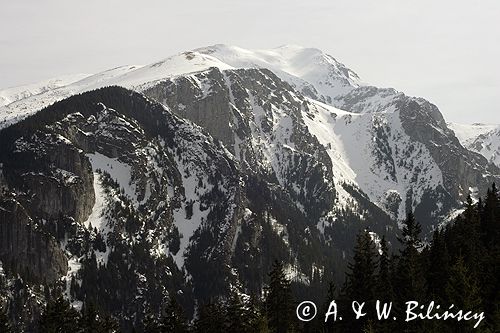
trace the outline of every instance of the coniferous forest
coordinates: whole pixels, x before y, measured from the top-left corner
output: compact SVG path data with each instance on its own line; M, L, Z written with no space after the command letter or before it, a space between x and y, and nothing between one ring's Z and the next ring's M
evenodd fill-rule
M475 202L468 196L464 211L451 223L434 231L431 242L423 242L420 224L410 211L398 238L399 244L389 244L384 237L376 243L368 230L362 230L358 233L343 285L337 286L331 282L326 290L321 304L317 303L317 316L309 322L300 322L296 316L296 306L304 300L297 297L292 283L287 279L283 265L277 257L269 274L269 281L262 295L245 295L234 293L226 299L214 299L204 304L199 304L194 319L190 320L175 296L156 313L149 313L132 329L137 332L273 332L281 333L292 332L500 332L500 326L500 216L500 199L497 187L493 184L484 197ZM51 300L46 306L34 329L40 332L120 332L117 319L99 311L98 305L87 302L79 313L59 295L50 295ZM476 321L438 320L422 320L404 321L406 301L416 301L420 304L429 304L432 300L446 310L454 303L454 308L475 313L484 312L484 320L474 329ZM379 320L374 309L377 300L384 303L392 302L392 312L388 319ZM344 314L343 320L334 321L332 315L325 324L325 315L332 300L336 301L340 312ZM0 333L15 332L4 309L0 309ZM356 320L351 309L352 300L365 303L366 315Z

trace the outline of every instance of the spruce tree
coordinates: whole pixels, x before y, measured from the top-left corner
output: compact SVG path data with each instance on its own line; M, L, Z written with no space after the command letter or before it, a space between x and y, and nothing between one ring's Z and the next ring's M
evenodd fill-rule
M429 252L429 263L427 275L427 288L429 296L438 301L444 299L443 283L448 279L449 274L450 258L444 236L442 232L438 230L433 233L433 238Z
M217 333L226 331L225 318L225 312L223 307L221 303L211 303L201 306L199 312L199 316L195 323L195 331L199 333Z
M480 284L484 310L487 318L492 318L497 317L500 310L500 292L498 286L500 283L500 200L496 184L493 184L491 189L488 189L484 202L479 213L481 216L481 229L483 244L482 252L478 259L481 263L480 270L477 275Z
M476 312L480 310L482 301L481 300L480 291L476 280L467 267L462 257L460 256L451 268L450 277L446 284L445 289L449 305L450 304L454 304L456 308L465 310L463 312L471 311ZM471 328L470 323L452 322L448 325L456 332L468 332Z
M324 325L324 329L325 333L331 333L335 331L335 322L332 317L329 317L327 322L326 323L324 322L325 318L325 314L328 312L331 302L334 301L337 295L337 289L334 282L330 281L328 286L327 295L321 311L319 321Z
M268 326L268 322L263 305L259 297L255 295L251 295L249 300L247 303L247 312L246 310L247 321L250 327L251 328L249 332L264 333L269 333L270 331Z
M350 299L360 301L369 301L374 299L375 292L376 270L377 266L376 259L376 249L374 244L368 231L365 230L357 235L357 241L354 250L353 261L348 264L348 268L346 284L346 294Z
M80 315L79 322L80 333L110 333L115 332L118 328L118 326L114 319L109 316L102 316L97 310L93 303L89 302L90 303L85 304Z
M5 333L13 333L13 331L8 317L5 309L0 305L0 332Z
M286 277L283 265L281 262L276 260L273 264L272 270L269 274L270 281L269 284L266 288L267 295L266 300L266 311L270 329L274 332L279 333L285 333L292 329L293 323L293 299L291 291L290 282Z
M450 272L450 276L446 285L445 289L448 301L451 304L455 304L459 309L472 310L478 310L481 305L481 301L479 289L476 279L471 273L465 263L462 257L459 257L456 262L451 268Z
M419 254L419 249L421 248L422 244L420 237L421 230L421 226L416 220L412 212L409 212L405 221L402 233L402 237L398 239L402 245L402 250L400 250L400 256L398 266L399 279L398 284L395 288L399 297L398 298L401 304L409 300L420 300L422 299L425 286L424 273Z
M230 332L243 332L241 333L251 332L251 326L249 320L251 319L248 315L247 311L242 301L239 296L235 293L233 293L230 298L228 303L226 312L227 314L227 325Z
M466 265L474 271L479 269L480 259L484 251L481 239L480 217L476 207L473 203L472 199L469 194L466 200L464 213L457 217L453 227L453 241L450 245L453 252L462 256ZM453 261L457 258L454 255Z
M346 307L350 308L351 302L356 301L360 303L365 302L365 309L374 307L377 262L376 261L376 248L369 231L365 230L358 234L356 244L354 250L353 261L348 264L348 271L346 274L346 279L344 301L342 308ZM361 331L369 319L373 318L373 310L361 319L355 320L351 312L347 318L344 315L344 330L355 331Z
M142 319L142 326L145 332L154 333L159 333L160 329L159 318L159 316L154 314L151 310L151 308L148 308Z
M387 243L384 235L380 242L380 250L381 252L379 258L379 267L377 279L376 292L376 298L381 300L392 301L394 296L391 278L391 273L390 268L391 264L391 260Z
M176 300L175 297L171 297L163 315L160 319L159 324L160 329L159 332L184 333L188 331L187 321L183 309L180 305Z
M39 333L77 332L79 327L78 323L79 313L71 307L68 301L64 300L62 296L54 301L49 301L43 314L41 315L39 323Z
M79 326L84 333L97 332L100 330L99 327L98 316L97 312L93 303L89 303L84 305L79 322Z
M499 245L496 241L500 236L500 226L499 228L500 220L500 201L497 188L495 183L493 183L492 188L488 189L481 218L481 226L484 242L488 248L492 248Z
M422 245L420 238L421 228L420 224L416 221L412 212L409 212L405 221L402 232L402 236L399 240L402 246L397 266L397 272L394 287L396 303L393 310L398 318L404 318L404 305L408 300L412 300L420 302L426 299L425 278L424 267L421 260L419 250ZM400 321L398 323L399 329L411 332L417 332L421 331L422 321L407 323Z

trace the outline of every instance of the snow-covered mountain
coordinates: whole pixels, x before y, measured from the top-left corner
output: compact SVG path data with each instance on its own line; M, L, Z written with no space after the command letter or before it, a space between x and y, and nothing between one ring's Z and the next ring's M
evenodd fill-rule
M0 106L3 106L31 96L39 94L65 86L74 82L79 81L90 75L88 74L78 74L74 75L69 75L51 79L35 83L19 86L4 89L0 90Z
M332 170L339 195L337 199L345 203L347 198L343 195L342 184L347 182L358 187L375 203L396 218L402 219L409 208L415 209L424 199L426 192L442 189L442 200L462 201L469 188L482 187L476 183L496 175L497 171L482 170L481 164L465 163L478 171L477 181L455 179L457 175L444 179L442 173L451 174L438 165L444 147L435 150L437 143L433 136L426 138L428 132L434 132L446 142L456 159L460 150L437 108L423 99L409 97L393 89L380 89L360 83L358 75L330 56L317 49L294 46L284 46L268 50L251 50L225 45L215 45L179 54L147 66L124 66L91 76L73 83L16 101L1 108L1 126L6 126L54 102L75 94L106 86L117 85L141 92L167 105L181 115L208 129L215 137L222 140L232 152L241 150L239 142L246 139L236 134L233 125L223 128L201 112L207 112L199 108L196 115L190 115L182 108L186 105L177 100L167 101L154 87L186 79L190 82L189 88L201 91L190 99L209 100L215 91L214 86L222 86L225 94L231 94L232 84L227 75L240 69L263 68L270 70L280 78L291 85L290 91L306 97L303 101L302 113L310 132L326 145L331 159L335 165ZM415 116L419 112L425 125L417 132L412 126L404 127L406 118ZM450 203L443 208L441 204L432 209L433 214L445 216L456 203ZM215 67L224 80L210 80L204 72L210 72ZM326 122L324 112L342 115L334 121ZM412 164L405 163L412 154L404 150L410 146L418 152L411 160ZM329 139L325 140L325 132L317 127L322 122L326 125ZM234 101L230 99L225 106L219 105L214 107L235 108ZM230 116L231 111L225 110L229 126L233 121ZM343 128L337 125L341 119L347 119ZM258 110L250 106L249 117ZM266 151L265 156L274 155L274 151ZM455 173L470 173L465 170L455 170ZM407 111L413 107L423 109L418 111ZM274 107L281 108L283 103L276 103ZM278 113L275 118L285 121ZM474 151L482 152L488 148ZM221 114L213 115L220 118Z
M470 125L454 123L449 123L448 125L453 131L464 147L481 154L489 161L500 167L500 125L474 124Z
M359 76L332 57L316 49L288 46L267 50L249 50L220 44L178 54L147 66L123 66L33 94L0 107L0 188L0 216L14 221L7 233L19 238L15 244L0 244L0 261L11 262L17 255L16 269L21 271L33 266L32 277L63 283L67 297L76 305L91 294L106 300L110 312L117 311L124 302L131 305L124 321L135 318L146 302L157 306L171 291L183 294L192 308L193 298L206 300L235 288L247 293L260 293L272 258L284 258L289 275L295 283L310 285L318 271L344 271L346 256L360 228L370 228L375 236L383 234L394 244L399 223L411 208L423 225L425 236L463 206L468 193L484 192L493 181L500 182L500 170L480 154L465 148L446 123L437 107L424 99L408 96L394 89L374 87L360 82ZM32 236L45 251L39 254L29 253L1 250L27 241ZM129 281L123 294L116 294L101 286L92 287L96 274L104 281Z
M146 66L123 66L90 76L82 80L69 82L61 89L46 89L46 93L21 100L20 98L12 99L7 107L0 109L0 128L24 117L28 114L69 96L106 86L117 85L133 89L164 79L205 70L211 67L216 67L222 70L240 68L266 68L271 70L283 80L288 82L304 95L324 102L331 103L333 98L360 85L357 74L318 49L306 48L295 46L285 46L270 50L257 50L253 51L224 45L216 45L179 54Z
M330 104L336 96L346 93L360 85L360 80L357 74L331 56L316 48L306 48L294 45L287 45L268 50L250 50L232 46L222 45L215 45L208 47L196 49L195 51L203 54L210 55L236 68L266 68L272 71L283 80L289 83L297 90L306 96Z

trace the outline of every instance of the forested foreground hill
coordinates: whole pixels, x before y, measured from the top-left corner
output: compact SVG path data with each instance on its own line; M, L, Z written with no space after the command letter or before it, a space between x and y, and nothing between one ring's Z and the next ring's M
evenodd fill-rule
M469 196L465 211L446 227L435 231L429 245L421 241L421 226L410 211L407 217L399 239L402 247L397 251L390 250L384 237L377 245L367 229L359 232L343 285L337 286L332 282L324 291L323 298L315 299L319 313L313 321L302 322L297 319L295 309L301 301L312 298L297 294L293 284L286 276L282 263L278 260L274 263L263 295L246 295L233 291L226 297L214 298L201 305L197 314L192 320L186 314L186 310L179 304L177 295L172 295L159 311L148 310L146 316L133 330L151 332L360 332L497 332L500 328L500 292L498 286L500 278L500 198L498 190L494 183L484 198L475 203ZM425 304L433 302L448 310L452 303L456 309L485 315L483 320L458 321L454 320L417 320L409 322L402 320L379 320L374 312L366 311L367 315L357 320L351 315L344 315L343 321L324 320L331 300L336 300L340 308L349 308L352 301L365 302L367 308L373 307L376 301L392 302L394 317L405 318L403 303L410 300ZM53 295L33 329L42 332L120 332L118 321L107 313L99 312L93 304L89 303L79 312L60 296ZM0 331L5 332L14 332L4 308L0 310ZM0 278L0 287L5 288L5 280Z

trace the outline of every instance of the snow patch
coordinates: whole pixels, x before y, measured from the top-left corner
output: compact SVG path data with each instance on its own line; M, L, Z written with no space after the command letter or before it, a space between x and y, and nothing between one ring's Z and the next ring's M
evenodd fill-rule
M110 158L100 153L90 153L86 154L92 164L92 168L95 172L95 170L99 169L106 172L110 174L111 178L115 180L124 191L124 193L134 204L135 208L137 208L139 203L138 203L135 184L132 183L132 167L127 164L120 161L116 158Z

